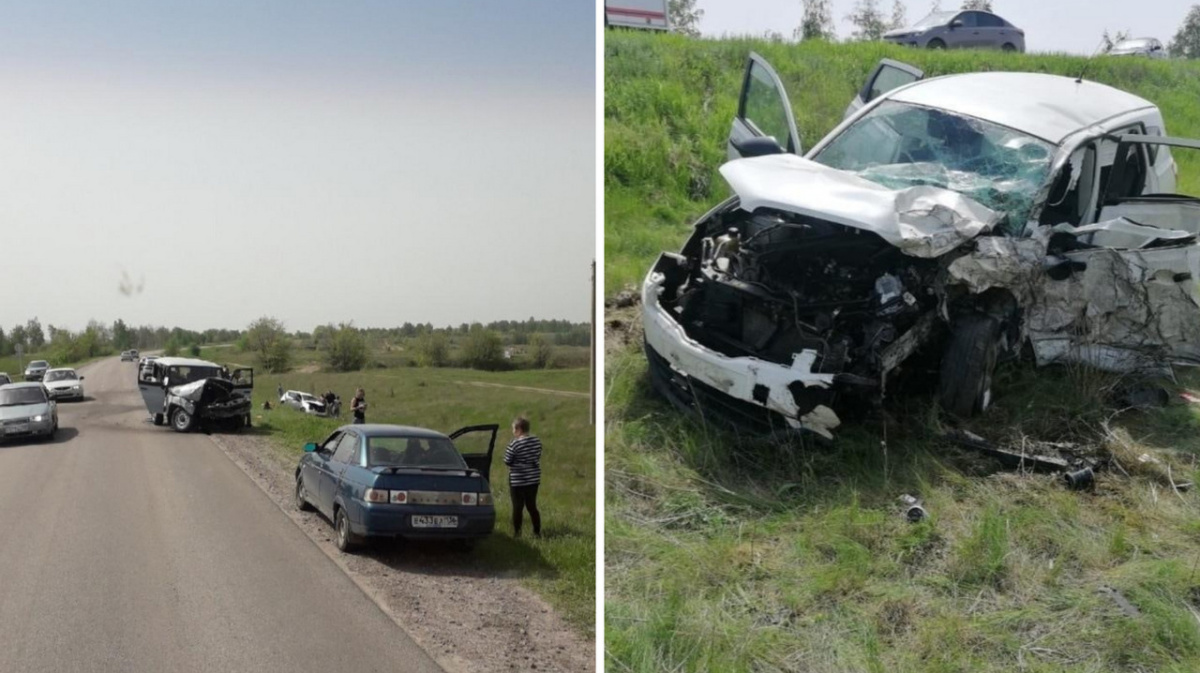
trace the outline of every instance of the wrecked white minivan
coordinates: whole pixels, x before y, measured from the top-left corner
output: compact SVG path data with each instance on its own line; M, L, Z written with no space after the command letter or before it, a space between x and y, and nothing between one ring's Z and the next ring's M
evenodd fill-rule
M1200 144L1166 137L1159 108L1142 98L1098 83L1045 74L989 72L921 79L920 71L891 61L879 64L841 124L803 156L793 114L779 77L765 60L751 54L729 141L730 159L720 170L736 195L702 216L679 254L663 253L642 286L645 342L653 386L682 408L751 428L807 430L829 437L841 421L838 411L864 399L878 400L919 361L939 372L937 399L953 415L968 416L988 408L995 364L1030 343L1038 364L1075 361L1113 370L1200 362L1200 246L1200 200L1174 194L1177 169L1169 148Z
M154 425L161 425L166 421L176 432L189 432L197 428L217 426L233 430L251 426L251 398L253 386L253 368L230 369L211 362L191 358L163 357L145 361L139 366L138 387Z

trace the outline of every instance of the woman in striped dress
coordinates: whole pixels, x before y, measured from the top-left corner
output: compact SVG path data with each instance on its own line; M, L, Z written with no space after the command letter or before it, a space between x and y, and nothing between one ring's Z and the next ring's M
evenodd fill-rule
M536 502L538 489L540 482L540 462L542 447L540 440L529 433L530 429L529 421L523 417L519 417L513 421L512 428L513 439L505 450L504 463L509 466L509 481L513 507L513 517L514 537L520 537L523 518L523 510L528 509L535 537L541 537L540 515Z

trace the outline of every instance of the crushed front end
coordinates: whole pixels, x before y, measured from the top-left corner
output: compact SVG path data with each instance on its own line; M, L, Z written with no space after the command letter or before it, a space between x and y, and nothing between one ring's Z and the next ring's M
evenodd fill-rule
M937 261L910 256L875 233L803 215L765 209L747 212L732 200L703 218L681 254L662 254L642 286L646 350L655 386L677 404L759 429L804 429L829 437L841 421L836 409L848 399L876 399L884 391L888 377L933 334L938 325L935 279L940 267Z

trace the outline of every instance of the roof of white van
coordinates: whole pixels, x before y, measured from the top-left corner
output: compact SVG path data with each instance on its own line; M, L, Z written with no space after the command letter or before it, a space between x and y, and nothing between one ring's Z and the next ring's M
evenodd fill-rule
M944 76L920 81L892 92L887 97L893 100L950 110L1019 130L1057 144L1067 136L1086 127L1130 111L1154 107L1153 103L1137 96L1100 83L1088 81L1077 82L1074 78L1038 73L1000 72L984 72Z
M169 367L174 366L199 367L221 367L212 362L196 359L175 357L161 357L153 362Z

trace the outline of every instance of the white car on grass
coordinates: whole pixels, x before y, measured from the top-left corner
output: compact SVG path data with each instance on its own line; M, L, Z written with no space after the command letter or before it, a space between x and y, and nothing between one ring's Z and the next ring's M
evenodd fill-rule
M846 411L868 407L912 373L938 380L938 402L954 416L983 412L992 401L992 377L997 361L1017 356L1023 343L1030 343L1038 365L1077 361L1118 372L1200 361L1200 199L1175 194L1177 170L1171 148L1200 148L1200 142L1164 137L1164 117L1151 101L1096 82L1037 73L983 72L924 79L912 66L884 63L871 74L845 120L804 153L783 83L765 59L750 55L721 173L735 194L700 218L680 253L663 253L642 285L645 345L654 387L684 410L758 430L805 430L829 437Z

